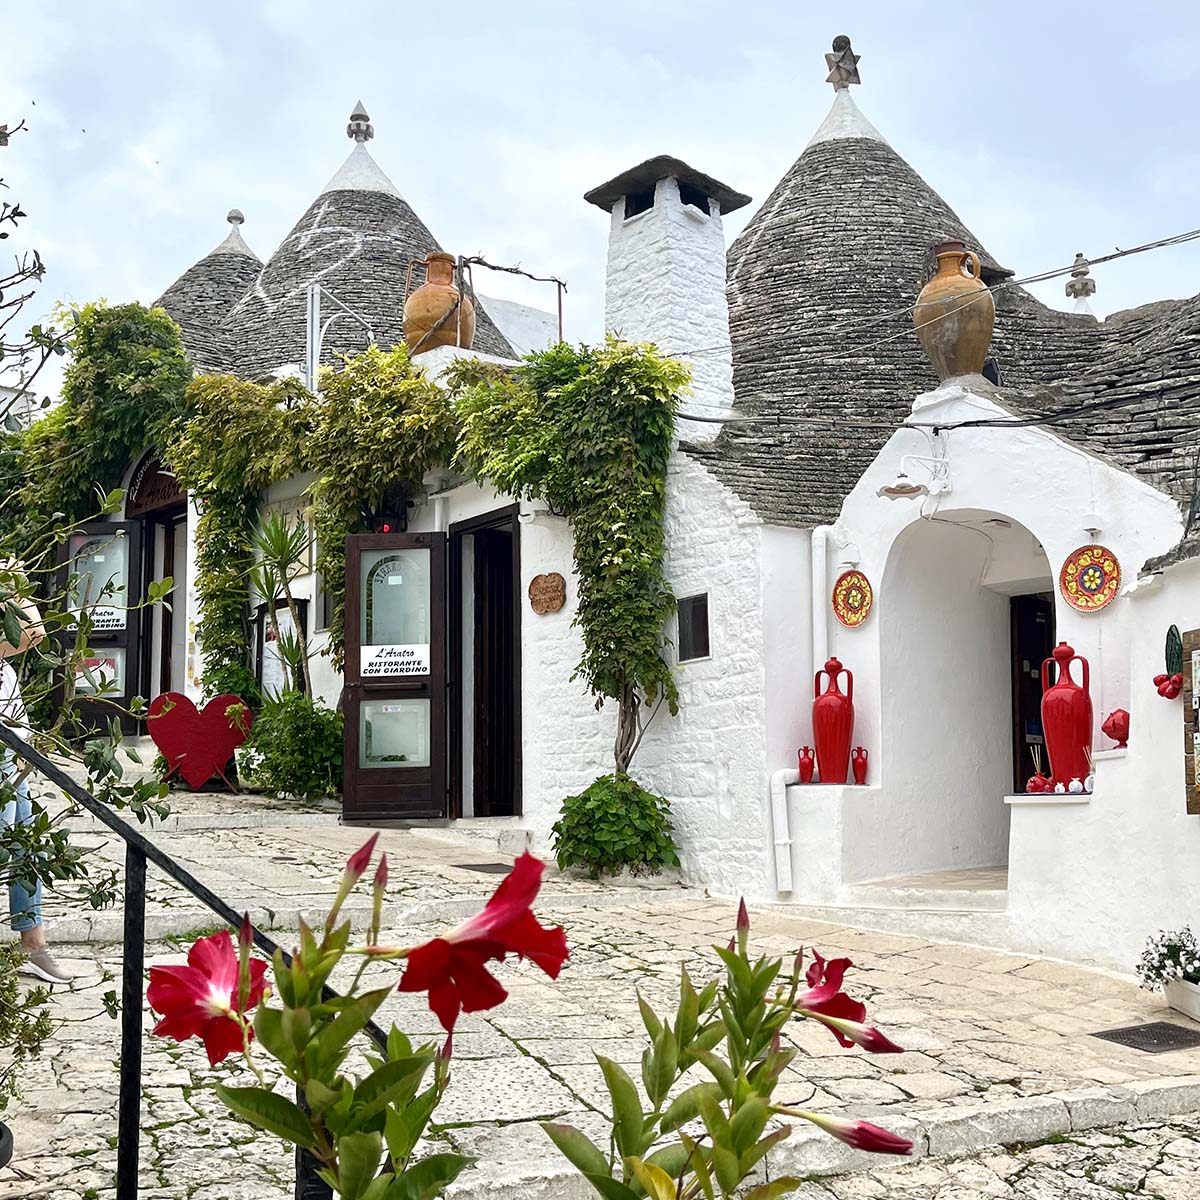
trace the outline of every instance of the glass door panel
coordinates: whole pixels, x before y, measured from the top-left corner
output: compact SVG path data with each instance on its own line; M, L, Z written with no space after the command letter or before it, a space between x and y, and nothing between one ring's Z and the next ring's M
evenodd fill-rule
M359 566L360 590L361 676L365 679L428 675L430 671L431 621L431 551L426 548L363 550Z
M71 583L68 599L69 611L76 615L85 610L91 621L91 628L97 632L125 630L128 624L129 588L129 539L124 529L118 527L111 530L95 531L73 535L69 541L68 577Z
M422 698L386 700L365 700L360 706L359 766L368 769L407 767L428 767L430 763L430 700Z

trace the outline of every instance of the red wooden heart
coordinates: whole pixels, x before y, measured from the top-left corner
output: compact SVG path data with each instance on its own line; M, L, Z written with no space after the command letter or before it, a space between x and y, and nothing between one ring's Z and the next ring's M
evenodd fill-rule
M170 771L177 771L192 789L198 789L216 774L223 772L236 747L245 741L252 719L251 710L238 696L223 694L210 699L202 711L198 711L191 699L182 693L168 692L157 696L149 706L147 725L150 735L167 761Z

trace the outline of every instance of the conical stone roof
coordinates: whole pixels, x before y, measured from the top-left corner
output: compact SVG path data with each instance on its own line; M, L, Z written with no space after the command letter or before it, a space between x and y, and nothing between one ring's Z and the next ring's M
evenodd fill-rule
M770 523L809 526L834 519L846 494L911 407L914 397L938 383L913 333L911 308L933 262L932 246L949 238L960 239L982 256L984 280L994 284L1010 277L954 212L888 144L842 88L819 131L728 251L728 288L736 409L740 416L827 416L829 426L730 425L707 447L686 447ZM1061 379L1090 358L1101 337L1095 319L1049 310L1020 288L1006 287L996 292L997 318L992 350L1006 382L1025 388ZM879 421L883 428L870 430L843 424L846 419Z
M376 343L386 348L403 342L402 318L408 263L442 247L367 151L364 140L374 133L359 105L346 132L357 141L352 152L248 287L226 321L237 346L238 374L256 379L303 365L305 355L308 285L318 280L336 299L369 322ZM322 364L334 365L342 354L360 353L368 344L367 332L358 322L343 314L330 324L322 348ZM474 349L506 357L514 357L512 349L479 305ZM322 320L332 317L338 306L323 298ZM425 281L422 268L414 268L413 287Z
M227 218L231 227L225 239L207 255L187 270L156 300L181 327L184 345L194 366L202 372L230 371L234 366L234 355L224 323L229 313L257 276L262 264L244 240L239 229L245 218L239 210L232 209Z

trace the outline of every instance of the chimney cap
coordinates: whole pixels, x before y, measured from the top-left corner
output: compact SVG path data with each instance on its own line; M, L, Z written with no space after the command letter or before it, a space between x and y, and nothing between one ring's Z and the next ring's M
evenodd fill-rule
M679 159L665 155L659 155L645 161L584 194L585 200L607 211L623 196L652 187L661 179L671 177L686 185L696 188L718 202L722 216L734 211L752 202L750 197L691 167Z

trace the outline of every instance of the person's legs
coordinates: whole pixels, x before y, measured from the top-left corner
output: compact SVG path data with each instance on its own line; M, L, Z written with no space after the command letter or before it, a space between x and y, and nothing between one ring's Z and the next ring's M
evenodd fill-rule
M67 983L73 977L50 956L47 947L42 912L42 888L40 880L34 880L31 892L27 885L28 881L11 878L9 882L9 909L11 926L20 933L22 946L28 957L21 970L52 983ZM15 798L5 805L0 816L0 826L7 828L32 822L32 805L26 779L21 779L15 786ZM15 764L10 754L4 758L3 773L6 780L11 781L17 773ZM19 870L19 862L13 861L12 869Z

